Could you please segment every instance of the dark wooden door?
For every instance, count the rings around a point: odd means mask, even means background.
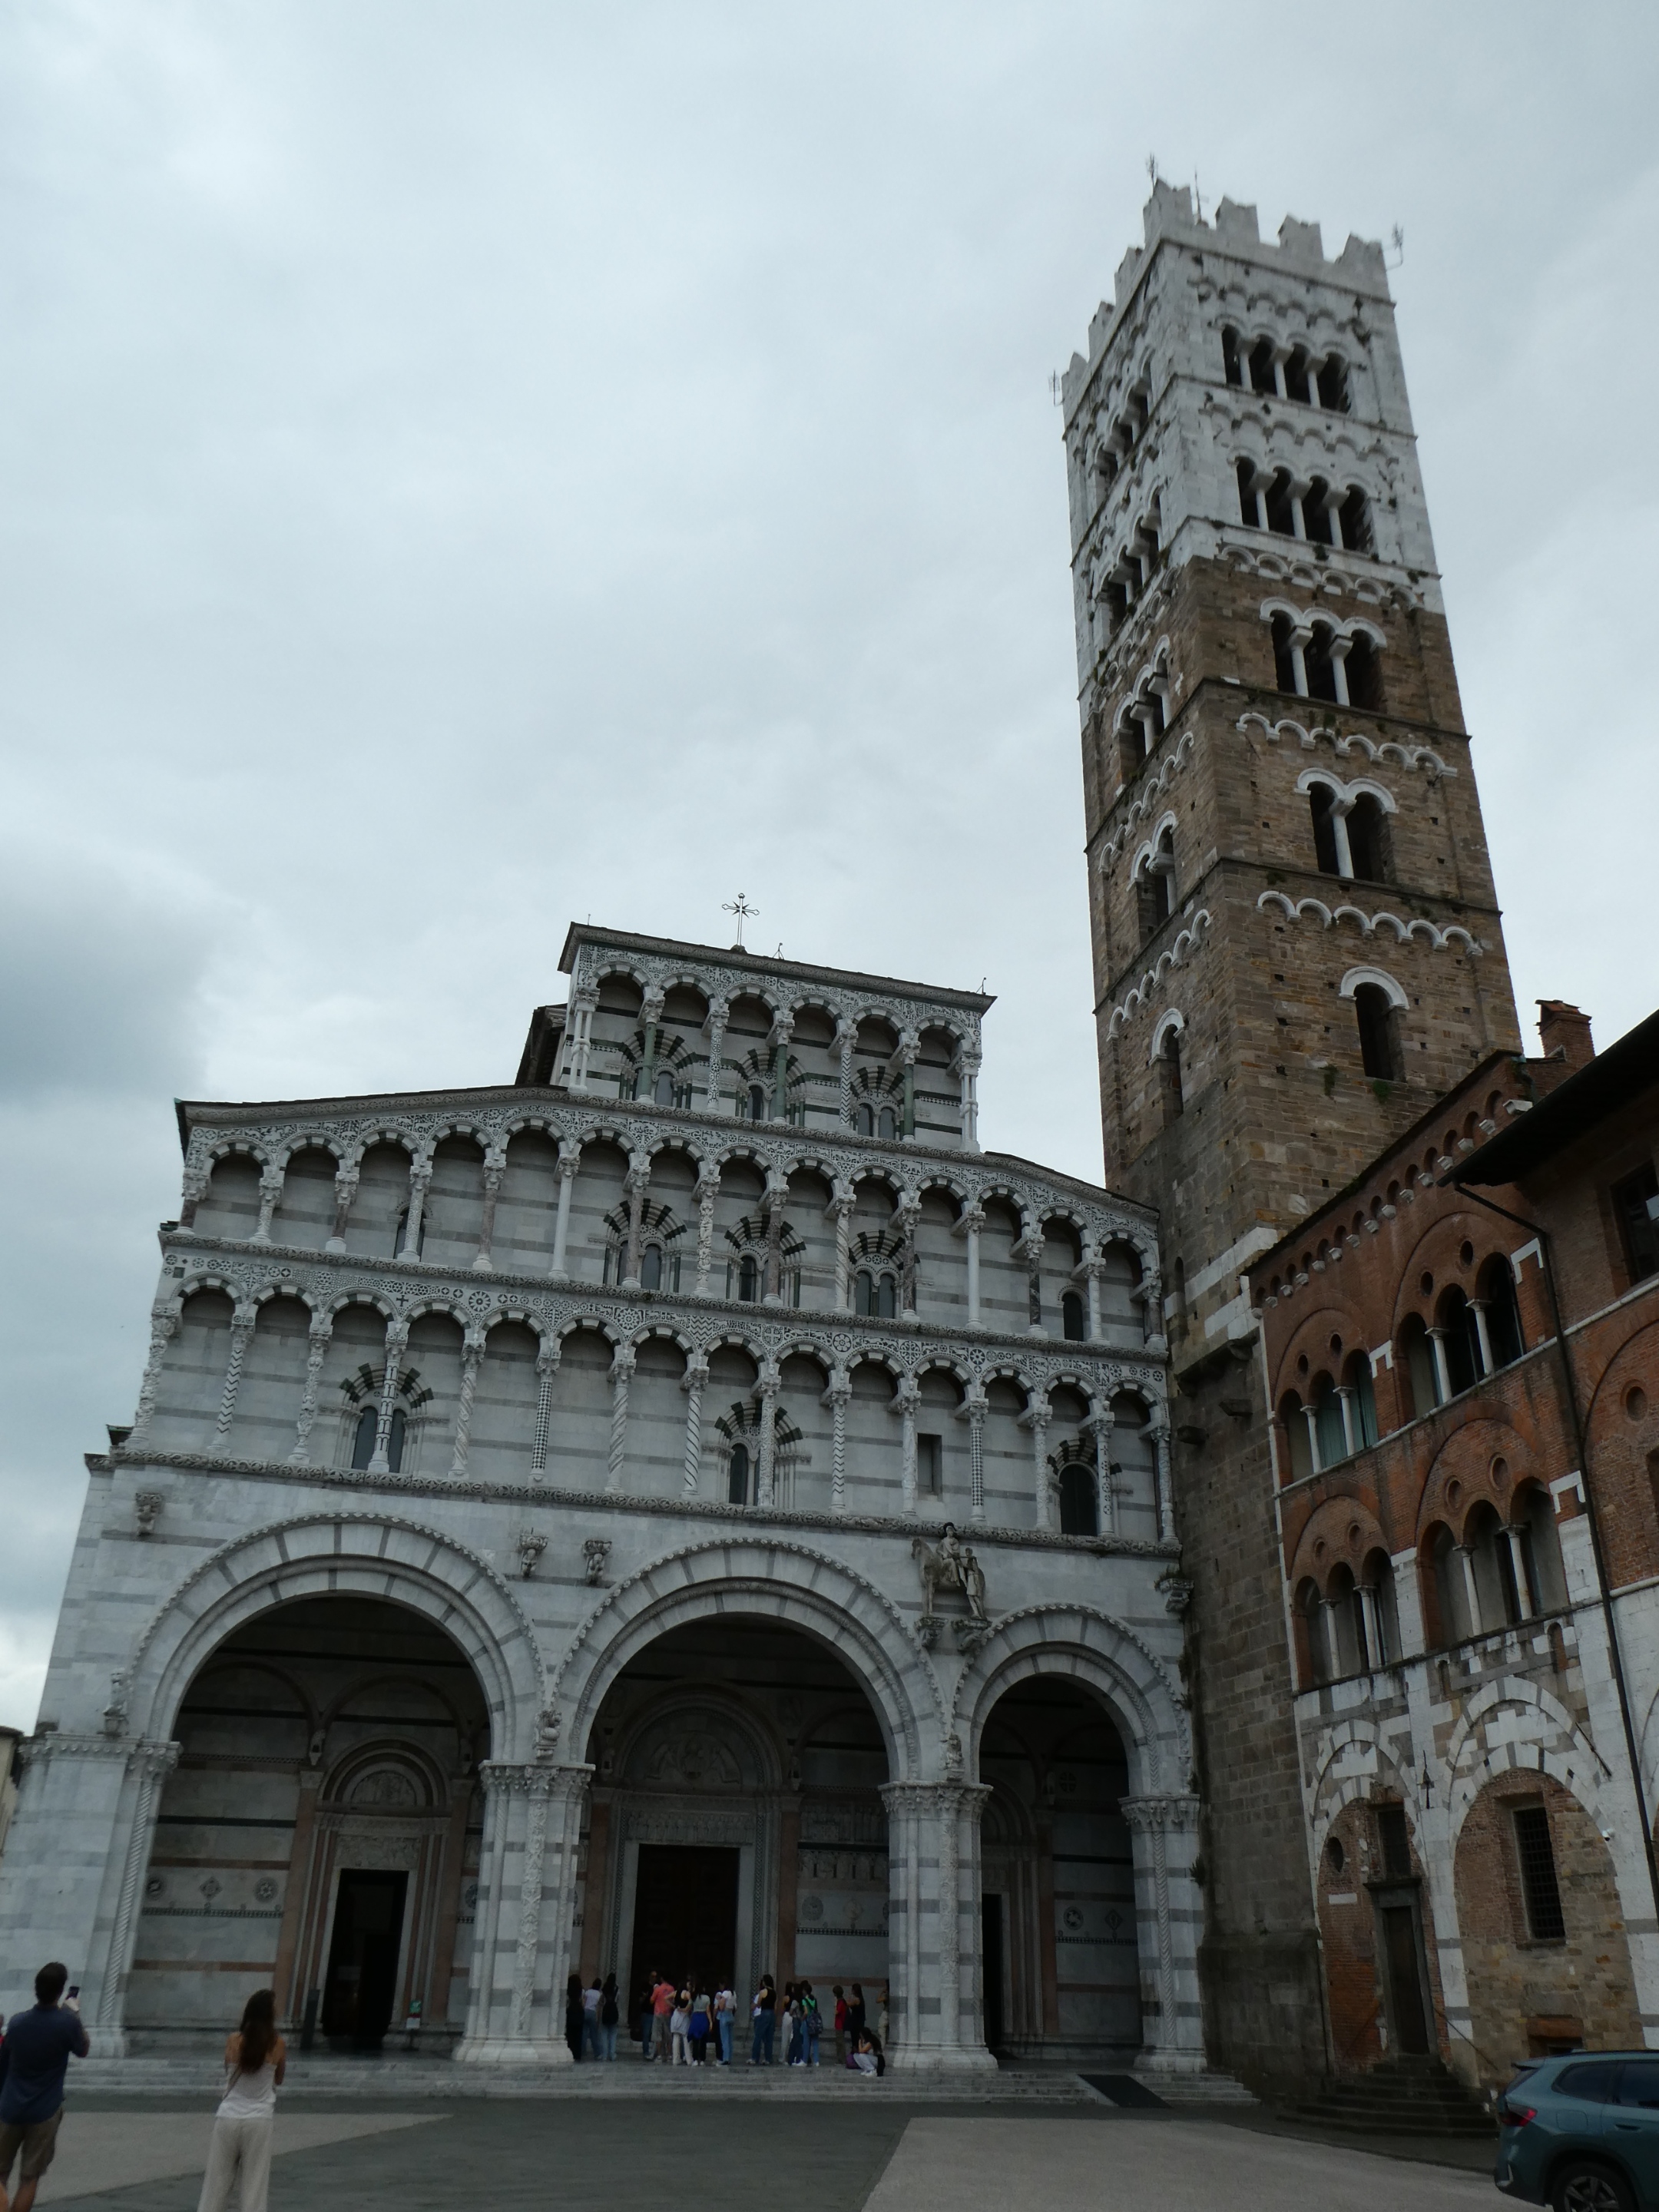
[[[347,1870],[341,1873],[323,2008],[323,2029],[331,2040],[360,2049],[379,2047],[390,2024],[395,1995],[408,1874],[404,1872]]]
[[[631,1961],[626,1986],[630,2003],[636,2000],[647,1974],[654,1972],[679,1986],[711,1995],[735,1973],[738,1856],[737,1847],[643,1845],[639,1847]],[[739,2019],[747,2015],[742,2002],[749,1992],[739,1990]]]
[[[1430,2048],[1422,1994],[1422,1972],[1415,1913],[1410,1904],[1384,1905],[1381,1911],[1388,1976],[1390,2020],[1398,2049],[1404,2055],[1425,2055]]]

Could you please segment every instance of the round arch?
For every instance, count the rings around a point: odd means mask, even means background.
[[[167,1737],[190,1680],[228,1635],[264,1611],[303,1596],[350,1595],[402,1603],[447,1633],[473,1666],[489,1712],[494,1758],[524,1761],[535,1753],[543,1687],[542,1668],[532,1629],[508,1586],[482,1558],[430,1528],[403,1519],[343,1515],[307,1517],[267,1527],[224,1546],[200,1565],[154,1618],[136,1648],[125,1693],[130,1728],[141,1737],[157,1741]]]
[[[550,1705],[558,1714],[561,1740],[573,1747],[585,1746],[606,1692],[628,1662],[670,1629],[702,1620],[744,1614],[780,1623],[825,1642],[852,1672],[868,1698],[882,1730],[892,1781],[918,1779],[942,1757],[945,1712],[933,1673],[897,1606],[839,1562],[801,1545],[756,1539],[696,1545],[659,1559],[611,1590],[576,1635],[550,1686]]]
[[[1119,1729],[1127,1756],[1133,1790],[1138,1796],[1186,1792],[1191,1786],[1193,1759],[1189,1729],[1165,1669],[1130,1629],[1085,1607],[1038,1607],[1012,1613],[1000,1620],[959,1681],[951,1717],[951,1728],[961,1740],[967,1772],[976,1774],[984,1726],[997,1701],[1014,1685],[1037,1676],[1064,1677],[1093,1691],[1107,1706]]]

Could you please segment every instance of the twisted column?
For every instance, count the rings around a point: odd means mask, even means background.
[[[846,1437],[846,1413],[852,1394],[850,1376],[845,1369],[835,1369],[819,1402],[829,1405],[832,1411],[832,1513],[840,1514],[845,1511]]]
[[[296,1442],[289,1457],[298,1465],[309,1462],[309,1441],[315,1421],[322,1369],[331,1337],[333,1316],[331,1313],[314,1314],[308,1330],[307,1367],[301,1407],[296,1425]]]
[[[385,1362],[374,1450],[367,1472],[373,1474],[389,1474],[389,1443],[398,1387],[402,1356],[407,1346],[410,1325],[405,1320],[395,1319],[388,1322],[386,1334]]]
[[[640,1272],[644,1214],[650,1171],[650,1155],[643,1151],[632,1152],[623,1186],[629,1200],[629,1221],[622,1288],[637,1290],[640,1286]]]
[[[1170,1461],[1170,1425],[1167,1419],[1161,1417],[1148,1424],[1146,1431],[1152,1440],[1155,1455],[1155,1484],[1158,1534],[1161,1540],[1171,1540],[1175,1534]]]
[[[464,1340],[459,1393],[457,1411],[454,1443],[450,1472],[451,1480],[463,1480],[467,1474],[470,1431],[477,1376],[486,1342],[482,1334],[469,1327]]]
[[[617,1347],[608,1374],[613,1390],[611,1423],[608,1457],[606,1490],[612,1493],[620,1492],[625,1455],[630,1384],[636,1362],[636,1354],[632,1346],[623,1345]]]
[[[856,1024],[844,1014],[838,1018],[835,1040],[839,1051],[837,1109],[839,1122],[843,1128],[850,1128],[852,1121],[852,1087],[853,1061],[856,1042]]]
[[[698,1352],[688,1358],[680,1385],[687,1397],[685,1439],[683,1468],[683,1490],[686,1496],[695,1495],[700,1487],[702,1453],[702,1396],[708,1377],[708,1364],[706,1354]]]
[[[1109,1405],[1102,1407],[1096,1401],[1083,1425],[1085,1433],[1091,1434],[1095,1443],[1096,1486],[1101,1530],[1105,1534],[1116,1533],[1116,1486],[1110,1474],[1109,1442],[1114,1425],[1114,1416]]]
[[[240,1301],[235,1306],[230,1332],[228,1364],[216,1425],[216,1439],[223,1440],[230,1431],[237,1402],[246,1348],[257,1322],[258,1307]]]

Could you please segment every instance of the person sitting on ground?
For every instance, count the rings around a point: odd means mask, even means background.
[[[226,2041],[224,2060],[228,2077],[226,2093],[217,2108],[198,2212],[227,2212],[234,2190],[242,2212],[266,2212],[276,2090],[285,2078],[286,2045],[276,2026],[274,1991],[258,1990],[247,2000],[240,2027]]]
[[[56,1960],[41,1966],[35,1978],[36,2005],[9,2020],[0,2050],[0,2212],[5,2212],[11,2168],[21,2154],[20,2185],[11,2203],[12,2212],[31,2212],[40,2179],[52,2162],[63,2112],[64,2081],[70,2056],[85,2058],[91,2050],[74,1992],[66,2000],[67,1967]]]
[[[879,2047],[878,2039],[871,2031],[866,2030],[859,2037],[856,2049],[850,2062],[852,2068],[865,2075],[878,2076],[885,2073],[884,2058]]]

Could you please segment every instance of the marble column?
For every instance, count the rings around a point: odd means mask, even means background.
[[[505,1152],[492,1146],[486,1152],[483,1170],[483,1201],[478,1251],[471,1264],[475,1271],[489,1271],[494,1266],[492,1249],[496,1212],[506,1164]]]
[[[418,1152],[411,1156],[408,1207],[400,1250],[397,1256],[413,1261],[421,1257],[424,1209],[433,1172],[433,1160],[430,1152]]]
[[[964,1049],[959,1055],[961,1140],[963,1151],[978,1152],[976,1080],[982,1062],[979,1052]]]
[[[991,2074],[996,2064],[983,2043],[977,1828],[991,1788],[949,1778],[935,1783],[902,1782],[881,1787],[888,1819],[890,1876],[890,2068],[897,2072],[921,2069]]]
[[[538,1402],[531,1466],[532,1477],[545,1473],[550,1442],[553,1383],[559,1367],[562,1341],[556,1338],[543,1338],[541,1341],[535,1366],[538,1382]]]
[[[217,1440],[222,1443],[230,1431],[237,1403],[246,1349],[257,1323],[258,1306],[238,1301],[234,1308],[230,1331],[228,1362],[215,1428]]]
[[[835,1264],[835,1307],[839,1313],[849,1311],[851,1304],[850,1223],[855,1202],[855,1193],[851,1186],[839,1180],[833,1184],[831,1203],[825,1212],[834,1218],[836,1239]]]
[[[134,1447],[146,1439],[154,1415],[167,1346],[179,1331],[181,1317],[177,1307],[152,1311],[149,1352],[140,1388],[133,1428],[128,1443]]]
[[[704,1164],[700,1168],[694,1192],[699,1207],[694,1295],[700,1297],[709,1295],[714,1206],[720,1186],[720,1169],[718,1164]]]
[[[726,1001],[717,1000],[711,1003],[708,1015],[709,1042],[708,1065],[704,1095],[704,1110],[717,1116],[725,1111],[722,1086],[722,1056],[729,1006]]]
[[[981,1328],[981,1236],[987,1219],[983,1206],[976,1200],[963,1206],[955,1227],[964,1237],[966,1266],[967,1326],[975,1328]]]
[[[387,1323],[385,1344],[385,1362],[374,1450],[367,1472],[373,1474],[389,1474],[389,1446],[392,1418],[396,1405],[403,1355],[408,1345],[410,1325],[405,1320],[395,1319]]]
[[[683,1492],[688,1497],[695,1496],[700,1488],[702,1457],[702,1394],[709,1376],[707,1353],[695,1352],[687,1360],[680,1386],[686,1395],[686,1422],[683,1465]]]
[[[769,1359],[761,1367],[757,1385],[759,1428],[757,1446],[757,1474],[756,1503],[758,1507],[770,1508],[775,1503],[775,1409],[781,1379],[776,1364]]]
[[[285,1181],[285,1162],[267,1164],[262,1170],[259,1179],[259,1212],[255,1230],[249,1242],[255,1244],[265,1244],[272,1242],[271,1231],[275,1211],[279,1204]]]
[[[329,1253],[342,1254],[346,1253],[345,1230],[357,1191],[359,1180],[359,1162],[354,1159],[338,1164],[335,1180],[335,1211],[330,1236],[324,1248]]]
[[[1095,1445],[1096,1481],[1100,1529],[1103,1534],[1115,1534],[1117,1523],[1116,1486],[1110,1471],[1109,1448],[1115,1418],[1109,1405],[1102,1406],[1094,1401],[1091,1413],[1083,1425],[1084,1432],[1091,1436]]]
[[[105,2056],[119,2057],[125,2053],[125,2006],[137,1929],[142,1907],[142,1890],[151,1853],[161,1790],[166,1778],[176,1765],[182,1748],[177,1741],[132,1741],[127,1752],[128,1830],[119,1887],[117,1893],[105,1968],[96,1996],[95,2028]]]
[[[629,1202],[629,1219],[622,1288],[639,1290],[643,1224],[651,1166],[650,1154],[636,1150],[629,1154],[629,1163],[623,1185]]]
[[[1130,1832],[1133,1853],[1143,2021],[1143,2046],[1135,2065],[1137,2074],[1197,2074],[1204,2069],[1204,2055],[1198,1973],[1198,1948],[1202,1930],[1202,1893],[1191,1871],[1198,1846],[1199,1799],[1183,1793],[1124,1798],[1119,1809]]]
[[[1052,1488],[1048,1464],[1047,1435],[1053,1415],[1045,1393],[1032,1392],[1026,1411],[1019,1416],[1019,1424],[1030,1431],[1033,1442],[1036,1526],[1042,1530],[1053,1527]]]
[[[917,1443],[916,1412],[920,1402],[920,1388],[913,1376],[901,1377],[889,1407],[901,1419],[902,1457],[901,1477],[901,1504],[903,1514],[913,1516],[917,1511]]]
[[[856,1042],[856,1024],[849,1017],[842,1016],[838,1019],[835,1041],[839,1052],[837,1101],[839,1122],[844,1129],[850,1129],[852,1123],[852,1093],[853,1062]]]
[[[464,1337],[460,1382],[450,1477],[453,1480],[464,1480],[467,1474],[471,1425],[479,1367],[485,1352],[485,1339],[482,1332],[469,1327]]]
[[[988,1402],[982,1385],[975,1382],[968,1389],[958,1414],[968,1423],[970,1481],[970,1520],[976,1522],[985,1521],[983,1432]]]
[[[846,1446],[846,1412],[853,1393],[848,1371],[838,1367],[832,1371],[829,1383],[819,1401],[831,1407],[833,1425],[831,1454],[832,1489],[830,1510],[836,1515],[845,1511]]]
[[[557,1167],[558,1191],[553,1248],[549,1275],[556,1279],[564,1279],[568,1273],[567,1252],[573,1189],[580,1163],[581,1146],[579,1141],[562,1138],[559,1142]]]
[[[307,1464],[310,1455],[310,1438],[315,1421],[322,1369],[332,1334],[333,1315],[327,1311],[313,1315],[308,1331],[307,1366],[301,1407],[296,1425],[296,1440],[289,1456],[295,1464]]]
[[[563,1990],[570,1964],[581,1812],[592,1768],[538,1761],[520,1765],[491,1761],[479,1768],[486,1801],[486,1829],[472,1962],[467,2032],[454,2056],[462,2063],[566,2065],[572,2058],[562,2033]]]
[[[630,1385],[636,1362],[636,1353],[631,1346],[625,1345],[617,1347],[608,1376],[613,1394],[605,1490],[613,1494],[621,1492],[626,1449]]]

